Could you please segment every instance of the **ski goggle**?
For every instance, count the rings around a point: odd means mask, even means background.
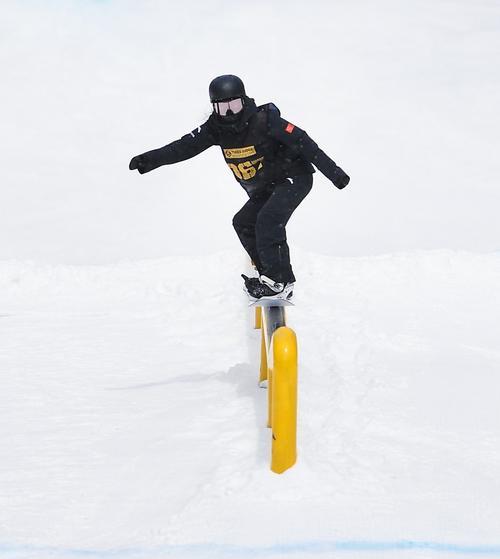
[[[243,99],[241,98],[232,99],[223,101],[218,101],[211,103],[213,104],[214,112],[221,116],[226,116],[230,110],[233,115],[239,113],[243,108]]]

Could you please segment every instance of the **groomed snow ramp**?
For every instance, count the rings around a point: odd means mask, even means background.
[[[272,431],[271,471],[281,474],[296,464],[297,400],[298,354],[296,333],[286,325],[286,315],[284,306],[260,306],[255,309],[255,327],[261,329],[261,359],[259,384],[268,386],[268,421],[267,425]]]

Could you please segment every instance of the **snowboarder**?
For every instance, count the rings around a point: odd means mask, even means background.
[[[257,106],[252,98],[248,97],[241,79],[233,75],[224,75],[215,78],[210,84],[209,91],[213,112],[206,122],[180,139],[161,148],[146,152],[131,159],[129,168],[143,174],[163,165],[176,163],[191,158],[214,145],[220,146],[226,162],[236,179],[248,194],[249,199],[233,219],[233,225],[243,246],[249,255],[259,274],[259,278],[243,276],[248,294],[256,300],[264,297],[291,298],[295,278],[291,265],[285,227],[292,214],[312,188],[312,175],[315,171],[313,164],[340,190],[349,184],[350,177],[329,158],[303,130],[281,117],[280,112],[273,103]]]

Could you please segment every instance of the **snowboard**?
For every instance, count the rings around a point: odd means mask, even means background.
[[[268,297],[263,297],[256,300],[251,299],[249,302],[249,307],[275,307],[294,306],[294,303],[288,299],[283,299]]]

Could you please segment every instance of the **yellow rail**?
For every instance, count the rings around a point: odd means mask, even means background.
[[[255,315],[255,327],[261,329],[261,360],[259,382],[262,386],[267,380],[268,396],[268,425],[272,430],[271,471],[277,473],[282,473],[294,465],[296,461],[297,398],[297,373],[298,369],[297,360],[297,339],[294,331],[286,326],[285,311],[284,307],[274,307],[257,307]]]

